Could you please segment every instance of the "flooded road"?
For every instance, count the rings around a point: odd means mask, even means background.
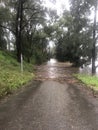
[[[6,100],[0,104],[0,130],[98,130],[98,100],[90,95],[85,91],[83,91],[83,87],[78,84],[77,86],[77,81],[72,75],[73,73],[77,73],[79,69],[71,67],[71,63],[60,63],[53,59],[50,60],[50,61],[43,65],[39,66],[36,67],[36,79],[31,83],[27,86],[15,94],[11,96]]]
[[[88,64],[90,65],[82,65],[84,66],[79,68],[79,73],[82,74],[92,75],[92,64]],[[98,76],[98,58],[95,63],[95,66],[97,66],[96,69],[96,76]]]
[[[71,65],[68,61],[67,63],[57,62],[57,60],[55,59],[50,59],[48,62],[43,65],[39,66],[36,67],[37,70],[36,75],[36,80],[42,80],[40,81],[49,80],[63,81],[67,81],[71,79],[71,81],[73,77],[72,75],[78,72],[79,72],[79,68],[72,67],[72,63]]]

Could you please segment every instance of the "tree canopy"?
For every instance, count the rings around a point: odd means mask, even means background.
[[[56,9],[49,9],[43,5],[43,0],[2,0],[0,3],[0,49],[3,50],[7,50],[11,51],[11,50],[15,52],[17,59],[18,62],[21,62],[21,53],[23,56],[24,60],[28,61],[29,63],[33,59],[37,60],[40,63],[46,59],[47,59],[49,55],[47,54],[49,53],[48,49],[49,41],[53,41],[54,42],[56,47],[55,51],[55,55],[58,60],[63,61],[68,61],[72,62],[74,66],[80,66],[92,60],[93,67],[92,68],[94,73],[95,71],[96,66],[95,65],[95,61],[97,53],[96,53],[97,31],[97,23],[96,19],[97,7],[97,0],[71,0],[69,1],[70,5],[70,10],[66,10],[66,8],[64,9],[63,14],[59,16]],[[95,16],[92,21],[89,16],[91,15],[92,11],[94,12]],[[56,1],[50,1],[55,4]]]

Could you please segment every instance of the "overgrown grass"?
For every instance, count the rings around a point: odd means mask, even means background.
[[[33,70],[33,66],[32,65],[25,62],[24,65],[24,71],[22,74],[20,70],[20,65],[15,59],[15,58],[8,53],[7,53],[0,51],[0,97],[5,95],[9,93],[10,93],[14,92],[12,91],[20,87],[30,81],[34,76],[33,72],[32,74]]]
[[[98,77],[94,76],[87,75],[81,74],[77,74],[74,76],[80,80],[89,87],[96,91],[98,91]]]

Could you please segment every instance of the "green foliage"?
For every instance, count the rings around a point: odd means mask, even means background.
[[[0,82],[1,86],[0,93],[1,96],[6,94],[9,93],[10,93],[14,90],[18,88],[26,83],[32,79],[32,75],[30,73],[24,72],[24,74],[21,74],[20,72],[8,70],[4,69],[6,70],[1,71],[0,74]]]
[[[36,45],[36,50],[37,48],[36,43],[40,45],[38,46],[41,46],[41,50],[42,49],[46,48],[46,46],[42,48],[42,46],[40,43],[41,39],[43,43],[43,37],[46,37],[44,36],[43,35],[43,31],[41,32],[40,30],[40,37],[39,35],[35,38],[36,31],[37,32],[39,32],[40,26],[43,26],[45,22],[45,8],[43,8],[42,3],[42,1],[38,0],[17,0],[12,1],[14,0],[7,1],[5,0],[1,2],[4,4],[1,4],[0,9],[0,50],[7,50],[7,49],[11,50],[12,46],[11,48],[12,45],[14,49],[14,51],[16,51],[17,60],[20,62],[21,53],[22,53],[25,60],[29,62],[31,62],[31,60],[34,54],[33,52],[35,48]],[[36,44],[34,45],[33,47],[33,44]]]
[[[89,4],[86,5],[88,6],[85,6],[86,4],[84,0],[79,0],[81,1],[75,0],[71,0],[71,10],[69,11],[65,11],[61,19],[60,18],[58,25],[59,23],[61,29],[60,35],[58,32],[57,35],[58,39],[57,43],[56,54],[57,59],[63,61],[69,61],[75,65],[76,66],[80,66],[91,60],[92,44],[93,39],[92,38],[92,25],[90,24],[90,20],[88,19],[88,15],[90,11],[89,10]]]
[[[46,9],[43,5],[41,0],[22,0],[24,1],[16,0],[12,0],[8,1],[4,0],[4,6],[0,6],[0,25],[3,25],[4,27],[0,26],[0,50],[7,50],[7,45],[11,46],[12,42],[17,55],[17,59],[20,63],[21,55],[22,52],[24,60],[30,63],[30,62],[37,63],[41,63],[46,60],[48,56],[47,51],[47,44],[49,40],[53,40],[55,42],[56,46],[56,58],[62,61],[69,61],[73,63],[74,65],[79,66],[91,60],[92,56],[91,54],[93,41],[92,38],[92,25],[89,19],[89,16],[95,4],[96,0],[70,0],[70,11],[65,10],[63,14],[59,18],[56,10]],[[15,62],[11,61],[13,65],[15,64]],[[9,38],[13,37],[13,39]],[[49,19],[46,18],[49,17]]]
[[[20,87],[25,84],[29,81],[32,80],[32,79],[34,76],[32,72],[32,70],[33,66],[26,63],[24,63],[24,71],[22,74],[20,70],[20,65],[12,56],[11,57],[9,53],[7,53],[0,51],[0,96],[3,96],[9,93],[10,93],[14,92],[12,91]]]
[[[32,32],[31,34],[27,33],[29,34],[26,33],[25,35],[25,32],[22,40],[23,44],[22,45],[23,47],[22,48],[23,56],[24,54],[24,59],[28,62],[38,63],[39,64],[43,62],[47,59],[47,44],[46,35],[43,29],[39,29],[38,31]]]
[[[98,77],[94,76],[86,75],[82,74],[78,74],[74,76],[76,77],[89,87],[93,89],[98,91]]]

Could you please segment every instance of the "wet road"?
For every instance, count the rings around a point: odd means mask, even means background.
[[[28,87],[24,88],[19,92],[11,96],[0,104],[0,130],[98,130],[98,99],[95,98],[90,95],[85,91],[81,91],[81,87],[76,86],[77,81],[73,78],[71,74],[77,71],[75,68],[71,68],[69,64],[64,64],[55,62],[51,61],[53,62],[50,62],[46,65],[44,65],[37,67],[36,80],[31,83]]]

